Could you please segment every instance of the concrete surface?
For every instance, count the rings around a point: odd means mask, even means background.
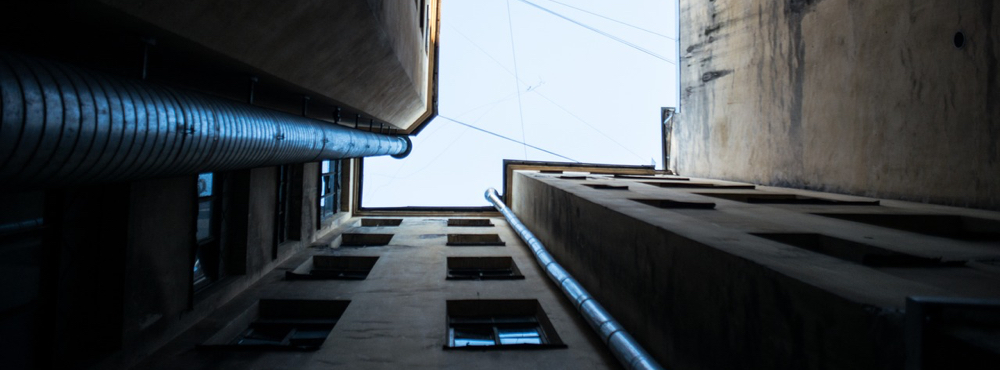
[[[857,201],[863,198],[801,190],[760,186],[753,190],[664,188],[646,183],[646,179],[615,178],[605,175],[587,175],[585,180],[560,179],[558,174],[543,174],[536,171],[516,171],[511,198],[515,213],[553,254],[664,367],[680,369],[900,369],[903,365],[903,312],[907,295],[1000,298],[1000,239],[972,241],[930,236],[815,215],[819,213],[922,214],[957,215],[998,222],[999,213],[882,199],[881,205],[810,205],[754,204],[695,194],[713,192],[781,193],[827,199]],[[924,257],[967,262],[961,267],[878,268],[759,237],[750,233],[816,233],[882,249]],[[636,198],[715,203],[714,209],[663,209],[636,202]],[[596,189],[585,184],[626,185],[628,190]],[[694,181],[725,184],[719,181],[690,178]]]
[[[933,1],[885,0],[870,1],[826,0],[763,1],[719,0],[715,1],[681,1],[681,113],[676,117],[672,154],[679,174],[858,195],[1000,210],[1000,84],[998,56],[1000,49],[1000,29],[993,22],[1000,17],[1000,7],[992,0]],[[967,42],[960,50],[952,43],[956,32],[962,32]]]
[[[282,80],[371,115],[404,130],[415,124],[431,108],[427,99],[430,70],[422,34],[417,22],[420,12],[411,2],[394,0],[301,1],[290,3],[283,2],[230,0],[220,1],[186,1],[154,0],[150,1],[96,0],[112,9],[122,12]]]
[[[307,369],[320,368],[384,369],[417,368],[429,369],[594,368],[617,368],[618,364],[573,308],[537,266],[530,252],[501,218],[490,218],[495,227],[448,227],[446,218],[405,217],[400,226],[361,227],[359,219],[353,219],[336,233],[395,233],[391,245],[376,247],[312,248],[291,259],[251,288],[143,363],[139,367],[170,369],[182,368],[201,369],[269,368]],[[205,342],[236,319],[243,316],[260,298],[350,300],[350,304],[320,349],[313,352],[197,351],[194,346]],[[446,301],[459,299],[537,299],[567,348],[538,350],[443,350],[446,340]],[[312,255],[380,256],[366,280],[287,281],[282,279],[284,272],[308,264]],[[524,280],[478,281],[446,280],[446,261],[449,256],[511,256],[524,276]],[[445,241],[447,233],[498,233],[508,245],[501,247],[446,247]]]

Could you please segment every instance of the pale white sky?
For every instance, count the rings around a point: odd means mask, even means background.
[[[482,194],[489,187],[502,188],[502,159],[569,161],[564,159],[454,123],[451,118],[558,154],[580,162],[640,165],[656,164],[660,169],[660,107],[677,106],[677,31],[676,0],[474,0],[443,0],[441,6],[439,89],[439,116],[413,138],[413,152],[404,160],[382,157],[364,159],[363,207],[438,206],[471,206],[488,205]],[[532,6],[527,1],[622,40],[621,42]],[[520,102],[515,85],[515,55]]]

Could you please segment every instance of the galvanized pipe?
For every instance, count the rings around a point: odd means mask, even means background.
[[[411,151],[411,142],[407,137],[376,134],[201,94],[98,73],[59,63],[10,53],[0,53],[0,189],[58,187],[251,168],[346,158],[387,155],[402,158]]]
[[[555,261],[542,244],[504,203],[495,189],[490,188],[485,191],[485,198],[491,202],[496,209],[503,214],[508,223],[519,235],[533,253],[538,263],[547,274],[561,289],[574,305],[594,331],[598,333],[603,341],[623,366],[628,369],[663,369],[618,323],[569,273]]]

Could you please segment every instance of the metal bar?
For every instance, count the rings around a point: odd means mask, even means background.
[[[39,188],[113,182],[300,163],[334,159],[387,155],[402,159],[411,151],[411,142],[407,137],[376,134],[202,94],[88,71],[77,67],[10,53],[0,53],[0,177],[0,189]]]
[[[504,203],[495,189],[489,187],[484,194],[486,198],[505,218],[510,225],[527,245],[534,255],[536,260],[552,281],[558,285],[591,327],[596,332],[623,366],[628,369],[663,369],[618,323],[569,273],[550,255],[542,244]]]

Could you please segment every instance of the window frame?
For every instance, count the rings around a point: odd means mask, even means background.
[[[318,170],[319,174],[317,181],[317,229],[321,229],[323,222],[331,218],[340,213],[342,192],[341,181],[343,168],[341,160],[325,160],[319,162]],[[325,202],[329,202],[331,211],[328,214]],[[324,171],[324,164],[328,164],[327,171]]]
[[[221,279],[224,275],[222,268],[221,233],[222,193],[222,176],[217,172],[199,173],[196,179],[196,196],[195,205],[196,211],[194,220],[195,226],[195,240],[192,261],[192,288],[195,293],[203,290]],[[204,201],[209,201],[210,206],[209,211],[208,236],[204,238],[199,238],[201,206]],[[202,196],[198,186],[204,174],[210,174],[212,179],[210,195]],[[201,267],[201,278],[198,272]]]

